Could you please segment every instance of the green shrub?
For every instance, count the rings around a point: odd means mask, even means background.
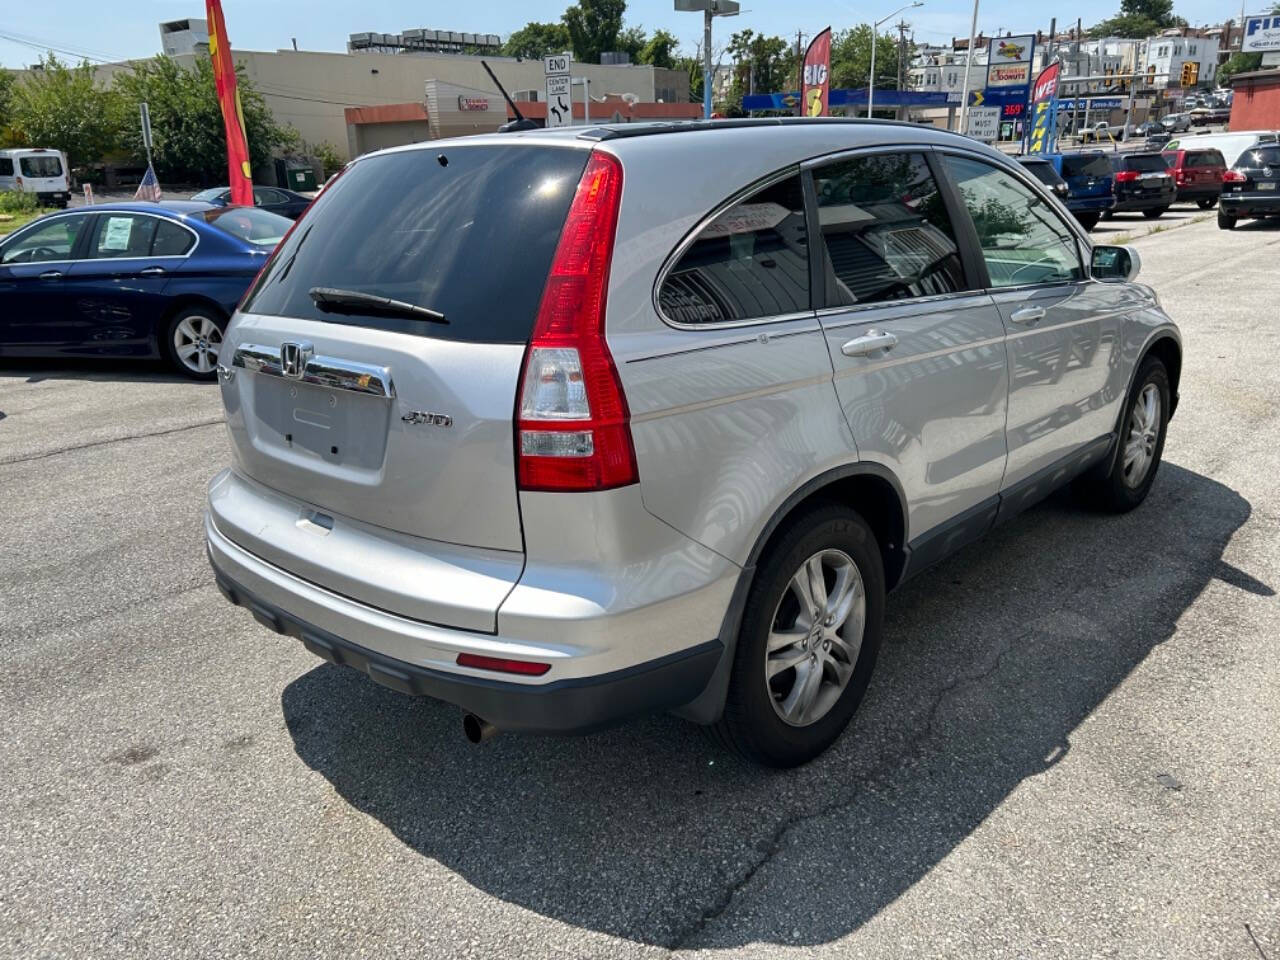
[[[36,194],[19,191],[5,190],[0,192],[0,213],[27,214],[36,212],[38,208],[38,200]]]

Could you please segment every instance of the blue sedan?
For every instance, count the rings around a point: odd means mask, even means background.
[[[163,357],[185,376],[213,380],[223,331],[239,300],[293,221],[256,208],[220,206],[194,201],[109,203],[49,215],[35,221],[0,242],[0,357]]]

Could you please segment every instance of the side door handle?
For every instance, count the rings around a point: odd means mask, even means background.
[[[49,270],[38,274],[40,280],[54,280],[61,279],[64,275],[62,271],[56,270]]]
[[[867,356],[879,350],[890,350],[898,344],[898,338],[890,332],[871,329],[864,335],[848,341],[841,347],[842,354],[848,357]]]
[[[165,268],[158,266],[150,266],[139,271],[140,276],[157,276],[164,275],[166,272]]]
[[[1033,326],[1041,320],[1045,315],[1045,311],[1042,307],[1034,306],[1027,306],[1014,311],[1010,317],[1011,321],[1018,324],[1028,326]]]

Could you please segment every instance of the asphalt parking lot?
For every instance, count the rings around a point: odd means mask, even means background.
[[[1155,286],[1187,340],[1181,403],[1150,500],[1126,517],[1095,516],[1059,495],[905,587],[891,599],[878,672],[849,733],[815,764],[787,773],[760,771],[715,751],[693,726],[661,716],[588,737],[561,740],[501,736],[476,748],[463,741],[456,707],[402,697],[270,633],[218,595],[204,557],[200,519],[206,482],[229,458],[216,386],[184,383],[149,365],[11,364],[0,369],[0,957],[595,957],[694,956],[1280,958],[1280,366],[1278,228],[1251,224],[1223,233],[1210,220],[1142,238],[1143,280]]]

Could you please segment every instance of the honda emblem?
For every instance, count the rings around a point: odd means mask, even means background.
[[[301,379],[305,371],[308,362],[314,355],[313,347],[310,343],[282,342],[280,349],[281,372],[284,377],[292,379]]]

